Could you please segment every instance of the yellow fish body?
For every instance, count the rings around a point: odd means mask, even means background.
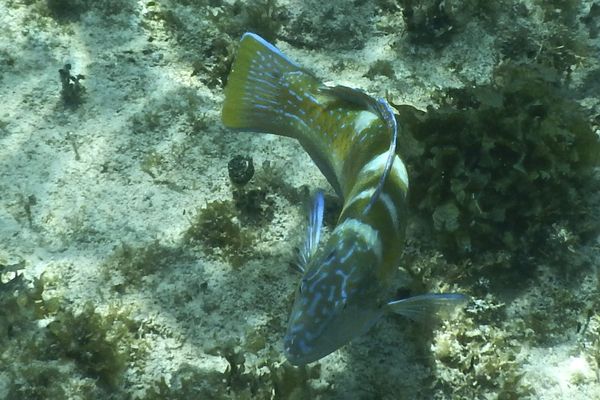
[[[393,112],[385,100],[372,98],[361,91],[343,86],[329,87],[286,57],[275,47],[254,33],[245,33],[226,86],[222,117],[225,126],[239,130],[270,133],[294,138],[298,140],[343,200],[343,207],[336,226],[326,243],[319,244],[324,205],[322,193],[317,194],[310,216],[307,239],[301,254],[303,276],[295,300],[284,341],[285,355],[292,364],[300,365],[315,361],[334,351],[370,328],[385,312],[390,311],[416,318],[440,308],[463,303],[466,297],[459,294],[426,294],[390,302],[390,276],[398,267],[403,247],[406,223],[406,198],[409,185],[407,172],[403,162],[396,154],[397,126]]]

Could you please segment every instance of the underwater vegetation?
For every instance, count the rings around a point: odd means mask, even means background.
[[[38,3],[42,11],[45,11],[51,16],[59,21],[72,21],[77,20],[85,13],[91,10],[97,10],[101,16],[111,16],[123,12],[131,12],[133,9],[133,2],[130,0],[98,0],[94,1],[84,0],[26,0],[30,3]],[[46,10],[42,7],[45,6]]]
[[[76,366],[86,376],[99,380],[100,384],[109,387],[115,387],[119,385],[124,371],[133,356],[138,357],[142,355],[143,348],[132,349],[131,344],[140,325],[129,318],[126,312],[118,306],[112,307],[105,313],[98,312],[92,302],[87,302],[81,310],[75,313],[71,310],[59,310],[54,316],[53,321],[48,324],[47,328],[49,347],[53,349],[55,354],[66,360],[74,362]]]
[[[467,316],[458,327],[452,327],[439,334],[432,345],[432,355],[436,355],[434,362],[438,370],[438,378],[436,382],[437,399],[443,399],[449,393],[455,399],[487,398],[508,399],[526,398],[536,392],[521,380],[523,374],[520,369],[520,335],[508,326],[512,323],[506,321],[502,315],[504,306],[489,299],[479,299],[467,312]]]
[[[192,75],[196,76],[209,87],[223,86],[229,73],[235,50],[235,42],[246,31],[256,32],[274,41],[288,18],[287,10],[279,4],[277,0],[264,0],[248,2],[238,0],[233,2],[215,1],[201,2],[190,0],[181,1],[148,2],[148,11],[144,15],[147,25],[155,30],[165,30],[167,34],[178,42],[181,57],[193,67]],[[206,15],[202,21],[198,21],[197,15]]]
[[[176,400],[199,399],[236,399],[240,400],[263,399],[281,399],[300,400],[309,399],[325,392],[311,387],[310,380],[318,379],[320,375],[320,366],[296,368],[286,363],[278,363],[270,361],[276,357],[263,358],[257,365],[250,367],[246,365],[246,358],[243,354],[246,349],[230,341],[210,351],[226,359],[228,365],[224,373],[204,370],[188,364],[183,364],[173,375],[171,382],[164,380],[155,383],[147,392],[143,399],[151,400],[168,399]]]
[[[252,31],[272,41],[276,39],[283,25],[289,18],[285,8],[280,5],[277,0],[261,0],[249,2],[239,1],[239,0],[230,5],[222,4],[223,9],[223,13],[218,15],[219,21],[222,25],[221,29],[236,38],[240,37],[245,31]]]
[[[257,227],[273,218],[274,213],[272,200],[267,196],[267,192],[263,189],[257,188],[234,188],[232,195],[234,200],[221,200],[208,202],[205,207],[199,208],[191,219],[189,228],[185,232],[183,236],[183,242],[188,246],[194,247],[200,245],[211,255],[224,258],[235,267],[241,267],[254,253],[254,245],[257,240]]]
[[[144,281],[144,277],[163,271],[168,271],[170,266],[177,260],[181,260],[184,256],[179,248],[166,246],[156,240],[142,246],[134,246],[124,243],[119,244],[106,260],[101,269],[105,279],[113,281],[113,289],[121,291],[127,288],[132,288],[139,287]]]
[[[324,2],[319,0],[309,0],[301,3],[300,12],[292,18],[285,33],[286,40],[295,45],[311,49],[329,48],[338,50],[342,48],[346,50],[362,48],[367,40],[374,30],[372,19],[375,14],[376,8],[373,1]],[[269,37],[264,38],[270,41]]]
[[[496,68],[492,83],[458,89],[448,89],[440,94],[440,108],[429,107],[426,114],[413,113],[407,120],[414,144],[405,156],[410,166],[411,182],[411,200],[413,207],[430,220],[432,227],[446,254],[452,257],[473,255],[482,250],[504,249],[516,253],[532,251],[553,224],[562,223],[576,234],[587,235],[599,226],[586,201],[585,190],[592,180],[592,172],[600,154],[600,144],[583,109],[569,97],[554,70],[537,65],[509,64]]]
[[[99,308],[90,302],[80,305],[72,305],[55,292],[53,280],[45,277],[28,281],[19,272],[23,267],[22,263],[10,266],[0,264],[0,344],[3,350],[0,354],[0,383],[11,400],[82,399],[94,398],[169,399],[209,398],[214,399],[269,399],[275,394],[278,398],[301,399],[310,398],[319,392],[308,383],[320,377],[320,366],[299,369],[277,361],[276,355],[262,356],[258,364],[246,365],[246,355],[255,355],[265,347],[264,332],[257,332],[240,345],[238,341],[228,341],[207,352],[226,359],[228,366],[224,371],[208,370],[184,363],[169,377],[164,377],[154,382],[147,382],[144,390],[132,394],[131,385],[140,385],[124,372],[133,365],[143,369],[150,348],[144,336],[153,330],[152,324],[145,325],[132,317],[129,310],[117,304]]]
[[[108,311],[100,313],[91,303],[86,303],[80,311],[75,311],[57,295],[52,293],[53,281],[43,276],[28,283],[21,273],[10,277],[7,273],[10,269],[4,268],[0,271],[3,275],[0,285],[0,344],[4,350],[0,356],[0,362],[7,368],[2,368],[2,378],[8,377],[8,399],[52,399],[67,398],[75,393],[82,398],[97,398],[108,388],[118,386],[124,370],[132,359],[143,354],[143,347],[132,348],[138,326],[121,307],[110,307]],[[63,380],[65,372],[73,376],[72,380]]]
[[[239,36],[247,30],[304,49],[319,74],[327,75],[325,59],[341,56],[336,72],[357,73],[375,81],[367,90],[391,90],[402,81],[413,83],[394,56],[365,64],[350,62],[355,50],[369,44],[409,42],[416,51],[444,56],[442,47],[458,43],[467,26],[480,24],[493,37],[501,64],[490,83],[439,91],[436,106],[423,113],[401,106],[399,119],[407,129],[402,157],[410,163],[412,208],[427,222],[415,228],[433,231],[409,238],[406,268],[416,278],[410,289],[421,292],[453,287],[477,298],[461,318],[445,324],[424,340],[424,353],[409,368],[431,368],[421,386],[424,398],[447,399],[499,398],[508,399],[532,398],[544,392],[528,379],[526,347],[556,348],[581,342],[567,351],[582,352],[592,367],[600,365],[600,320],[596,293],[578,289],[578,279],[564,280],[561,274],[597,265],[595,254],[578,254],[582,245],[600,225],[587,197],[594,180],[590,175],[598,151],[593,131],[600,127],[600,116],[591,119],[572,97],[597,99],[600,70],[588,74],[582,83],[575,81],[597,56],[585,42],[600,32],[600,4],[573,0],[492,1],[390,0],[335,2],[176,0],[135,2],[131,0],[7,0],[8,4],[34,22],[33,44],[61,55],[66,49],[80,59],[78,40],[103,37],[95,23],[120,14],[126,23],[109,25],[118,38],[133,38],[122,48],[89,47],[89,56],[107,55],[106,63],[77,66],[50,66],[50,97],[71,108],[82,104],[91,93],[89,74],[98,78],[117,61],[124,103],[119,117],[129,118],[119,136],[133,139],[101,165],[128,177],[142,169],[149,184],[162,185],[181,196],[201,196],[202,169],[212,161],[210,179],[227,187],[228,172],[231,192],[186,211],[179,241],[119,242],[97,260],[98,265],[44,266],[20,249],[28,264],[0,265],[0,396],[9,399],[283,399],[335,398],[345,375],[356,379],[357,397],[389,396],[385,389],[404,385],[393,380],[413,379],[412,372],[402,373],[388,344],[375,343],[388,358],[373,358],[370,347],[357,343],[368,357],[294,368],[283,362],[279,342],[296,277],[264,273],[261,262],[283,217],[286,224],[305,217],[302,203],[309,199],[308,186],[301,186],[288,168],[226,159],[249,148],[237,149],[236,139],[195,140],[221,134],[215,115]],[[253,316],[265,314],[267,322],[251,322],[236,342],[227,340],[238,333],[223,332],[219,312],[221,301],[235,298],[237,293],[212,281],[210,273],[195,279],[194,271],[216,264],[228,284],[240,276],[258,276],[273,298],[288,297],[275,309],[270,298],[256,310],[258,302],[248,301],[239,307]],[[508,286],[523,289],[521,269],[511,268],[512,280],[495,279],[501,264],[548,272],[535,256],[538,251],[550,256],[542,259],[558,274],[542,285],[536,273],[516,302],[533,298],[517,318],[509,313],[513,298],[502,297]],[[182,288],[171,302],[153,296],[151,305],[190,334],[179,342],[162,322],[153,323],[145,310],[131,310],[120,303],[152,296],[158,283]],[[117,230],[94,236],[84,232],[103,228],[74,217],[63,242],[77,246],[58,256],[89,255],[80,249],[97,247],[96,240],[123,233]],[[47,196],[25,187],[13,215],[26,231],[43,229],[37,215],[47,207]],[[1,80],[8,84],[13,70],[39,65],[5,42],[0,50]],[[180,81],[185,87],[146,96],[150,76],[191,75],[200,82]],[[96,273],[98,292],[86,294],[62,287],[81,277],[78,270]],[[81,166],[87,163],[83,145],[90,132],[81,119],[73,135],[67,134]],[[201,366],[181,360],[180,348],[157,348],[173,339],[211,361]],[[326,195],[325,227],[331,230],[342,205],[336,196]],[[19,121],[8,114],[0,118],[0,136],[18,135]],[[94,182],[93,165],[85,182],[73,174],[59,184],[64,191]],[[385,360],[389,374],[370,378],[364,372]],[[216,348],[204,348],[204,333],[217,331]],[[390,25],[383,35],[376,21],[386,13]],[[142,98],[131,91],[134,80],[145,89]],[[566,86],[572,74],[578,89],[572,94]],[[259,271],[239,270],[250,259]],[[173,133],[187,135],[172,147]],[[194,174],[200,183],[180,184]],[[302,225],[288,237],[300,239]],[[283,268],[290,245],[282,251]],[[109,145],[115,137],[103,131]],[[26,276],[46,270],[38,279]],[[77,28],[90,28],[80,38]],[[34,112],[25,101],[23,112]],[[75,143],[82,142],[80,159]],[[47,237],[33,245],[44,247]],[[181,279],[183,269],[192,280]],[[92,117],[100,108],[80,117]],[[352,348],[340,356],[353,356]]]
[[[254,238],[251,231],[243,228],[240,222],[235,208],[231,201],[214,201],[207,203],[206,207],[198,209],[195,216],[193,216],[190,222],[190,226],[184,234],[183,239],[184,243],[190,246],[202,245],[207,250],[209,254],[215,254],[226,258],[235,266],[241,266],[244,259],[248,257],[251,252],[251,246],[255,239]]]
[[[80,74],[74,75],[71,74],[72,65],[67,63],[63,68],[58,70],[62,86],[61,91],[61,96],[63,101],[66,106],[75,108],[82,103],[85,92],[85,88],[82,84],[81,81],[85,79],[84,75]]]
[[[589,38],[593,39],[597,38],[600,31],[600,3],[595,2],[591,5],[589,11],[587,15],[581,18],[581,21],[585,24],[589,31]]]
[[[455,34],[459,33],[475,16],[489,22],[494,21],[498,8],[502,6],[503,1],[469,0],[424,0],[400,0],[398,3],[402,6],[402,17],[404,21],[408,40],[415,45],[424,45],[439,48],[449,43]]]
[[[231,185],[231,199],[211,201],[196,210],[190,217],[189,226],[183,234],[183,243],[187,246],[193,248],[200,246],[210,255],[225,259],[237,268],[241,267],[248,259],[256,255],[256,245],[275,216],[277,208],[273,193],[277,192],[289,198],[290,202],[296,203],[304,198],[301,191],[284,183],[280,172],[271,167],[269,162],[264,162],[257,174],[253,160],[250,156],[235,155],[227,162],[227,169]]]

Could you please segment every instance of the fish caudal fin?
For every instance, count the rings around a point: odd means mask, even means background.
[[[303,99],[292,90],[286,78],[291,73],[309,76],[299,67],[286,57],[276,48],[254,33],[245,33],[242,37],[237,56],[232,67],[225,90],[225,99],[222,112],[222,121],[226,127],[248,131],[257,131],[291,136],[291,132],[286,132],[286,121],[289,125],[296,117],[293,110],[298,110]]]

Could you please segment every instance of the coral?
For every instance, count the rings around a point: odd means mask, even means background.
[[[482,250],[505,249],[517,254],[526,254],[536,248],[543,248],[546,227],[556,223],[565,224],[575,235],[586,235],[595,229],[584,192],[592,180],[592,169],[597,164],[600,153],[600,144],[584,112],[561,88],[558,76],[553,70],[538,66],[506,64],[495,71],[493,84],[447,90],[442,96],[440,109],[429,108],[425,116],[415,112],[408,118],[400,117],[400,121],[406,124],[416,142],[404,149],[411,173],[411,204],[430,220],[446,254],[452,257],[476,253]]]

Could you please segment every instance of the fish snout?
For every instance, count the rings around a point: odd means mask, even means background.
[[[299,366],[307,363],[306,359],[310,349],[306,345],[305,340],[297,335],[293,335],[287,334],[284,339],[284,354],[286,358],[291,364]]]

